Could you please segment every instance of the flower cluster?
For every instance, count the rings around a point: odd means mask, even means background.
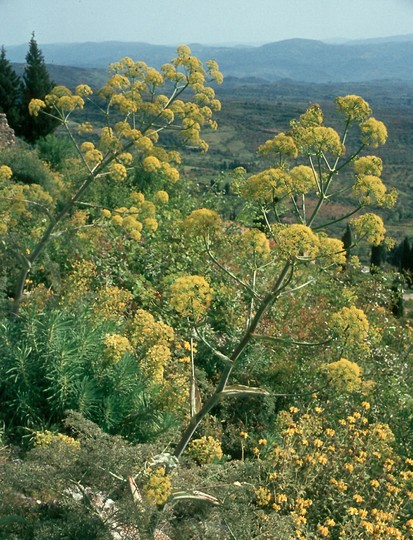
[[[386,127],[383,122],[379,121],[374,118],[370,118],[363,122],[360,126],[363,144],[372,148],[376,148],[385,144],[387,139],[387,131]]]
[[[349,95],[344,97],[338,97],[335,101],[339,110],[344,114],[348,121],[353,121],[360,122],[366,119],[371,115],[372,111],[368,103],[363,99],[359,96],[355,95]]]
[[[120,334],[106,334],[103,340],[105,347],[104,355],[106,360],[107,360],[111,363],[116,363],[120,361],[123,356],[127,353],[133,353],[134,350],[128,338]]]
[[[172,357],[172,348],[175,337],[172,327],[160,321],[156,321],[152,314],[142,309],[138,309],[131,320],[129,320],[125,328],[127,337],[138,355],[140,368],[151,384],[158,385],[164,384],[165,380],[164,378],[165,370]]]
[[[143,487],[143,497],[146,502],[151,505],[164,505],[172,493],[172,486],[170,478],[163,466],[150,471],[148,479]]]
[[[42,431],[36,431],[32,440],[33,446],[36,447],[46,447],[50,446],[54,444],[64,444],[72,447],[77,450],[80,448],[80,442],[72,437],[61,433],[54,433],[47,430]]]
[[[309,538],[378,538],[382,540],[410,538],[412,533],[411,513],[413,506],[413,460],[400,458],[391,447],[395,437],[388,425],[371,422],[368,417],[370,406],[369,402],[364,402],[349,411],[336,421],[324,414],[322,407],[315,405],[302,413],[296,406],[279,415],[277,443],[262,445],[255,454],[259,457],[261,474],[266,472],[266,476],[255,489],[255,504],[268,513],[275,512],[283,516],[288,516],[295,522],[295,539],[302,540]]]
[[[210,286],[203,276],[195,275],[179,277],[171,286],[169,292],[169,302],[172,308],[182,317],[189,317],[196,321],[198,321],[206,315],[212,300],[213,292]]]
[[[270,252],[270,244],[268,239],[264,233],[257,229],[253,228],[249,229],[242,234],[240,239],[243,250],[247,257],[254,259],[258,257],[265,260],[268,259]]]
[[[369,323],[364,311],[354,306],[349,307],[344,307],[338,312],[333,314],[331,318],[331,329],[349,344],[358,344],[367,338],[369,329]]]
[[[0,166],[0,183],[6,182],[12,178],[13,174],[12,169],[9,167],[5,165],[1,165],[3,166]]]
[[[298,154],[298,150],[293,138],[290,136],[283,133],[280,133],[271,140],[266,141],[265,143],[258,148],[258,150],[263,157],[271,159],[283,157],[296,158]]]
[[[216,211],[203,208],[192,211],[191,213],[183,222],[183,227],[190,235],[195,237],[199,236],[204,237],[208,237],[212,236],[220,229],[222,221],[219,215]]]
[[[319,237],[314,233],[310,227],[299,224],[294,224],[290,226],[279,226],[273,227],[273,234],[277,252],[282,257],[287,260],[291,260],[303,258],[308,259],[312,259],[316,257],[319,251]]]
[[[204,436],[197,439],[193,439],[188,447],[187,454],[199,464],[207,464],[222,458],[223,454],[220,442],[213,437],[209,436]]]
[[[355,363],[343,358],[338,361],[323,365],[323,367],[327,374],[329,384],[337,390],[336,391],[350,393],[359,390],[362,384],[362,369]]]
[[[155,217],[156,213],[156,206],[150,201],[146,200],[144,195],[139,192],[131,192],[130,197],[133,204],[128,207],[120,207],[113,210],[103,209],[101,214],[104,219],[110,220],[111,224],[117,228],[122,228],[128,235],[131,239],[137,241],[141,240],[143,228],[150,233],[155,233],[158,227],[158,222]]]
[[[129,290],[112,285],[106,285],[96,291],[96,297],[93,303],[93,312],[96,317],[106,320],[113,320],[116,322],[122,322],[124,318],[126,310],[130,307],[133,300],[133,295]]]
[[[318,258],[330,265],[332,264],[340,266],[346,264],[346,255],[343,242],[339,239],[333,238],[327,236],[322,233],[319,233],[319,249]]]
[[[354,169],[357,175],[357,179],[352,188],[353,195],[359,202],[362,206],[371,205],[376,205],[391,208],[397,202],[397,193],[394,189],[388,192],[386,187],[380,178],[382,171],[383,164],[381,159],[375,156],[365,156],[357,159],[354,164]]]
[[[384,241],[386,229],[385,229],[383,221],[380,217],[375,214],[371,213],[366,213],[359,217],[352,220],[351,223],[357,236],[361,239],[364,239],[371,244],[376,245],[376,246],[380,244]]]

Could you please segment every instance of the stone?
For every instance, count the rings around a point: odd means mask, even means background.
[[[13,129],[9,126],[6,115],[4,113],[0,113],[0,148],[12,146],[16,143],[15,134]]]

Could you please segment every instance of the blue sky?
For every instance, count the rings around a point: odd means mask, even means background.
[[[46,43],[119,40],[124,41],[142,41],[155,44],[201,43],[206,44],[241,43],[259,44],[297,37],[315,39],[347,38],[354,39],[399,35],[413,33],[413,0],[176,0],[0,0],[0,45],[16,45],[28,42],[33,30],[39,44]]]

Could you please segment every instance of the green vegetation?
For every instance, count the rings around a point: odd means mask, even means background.
[[[0,55],[0,110],[6,114],[9,123],[17,135],[32,143],[52,132],[58,126],[58,122],[50,117],[44,116],[40,118],[35,118],[29,114],[28,105],[32,99],[43,99],[55,84],[50,79],[44,59],[33,34],[29,43],[29,49],[26,56],[26,62],[23,74],[23,80],[16,74],[7,59],[4,47],[2,47]]]
[[[31,148],[23,144],[0,152],[0,251],[1,255],[0,408],[0,539],[118,538],[225,539],[413,539],[413,389],[411,308],[400,304],[410,275],[412,249],[408,238],[397,246],[388,236],[383,218],[396,203],[397,194],[389,184],[384,151],[388,130],[365,99],[351,93],[339,94],[331,104],[279,103],[268,118],[268,103],[243,104],[234,97],[223,113],[214,92],[223,79],[215,61],[201,62],[183,45],[171,61],[158,70],[127,58],[110,66],[109,78],[99,91],[83,83],[72,89],[59,85],[28,103],[33,118],[49,117],[61,127]],[[224,125],[222,132],[207,133],[217,128],[216,115]],[[371,262],[371,271],[364,272],[364,261]],[[243,113],[232,126],[229,119]]]

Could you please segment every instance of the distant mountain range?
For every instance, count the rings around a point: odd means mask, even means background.
[[[290,79],[294,81],[326,83],[333,82],[351,82],[388,80],[413,81],[413,33],[412,35],[334,43],[303,39],[293,39],[276,42],[260,46],[206,46],[198,44],[190,45],[192,52],[202,60],[217,59],[224,76],[256,78],[271,82],[283,79]],[[64,43],[39,45],[44,55],[47,64],[85,68],[106,68],[110,64],[126,56],[158,67],[174,58],[176,47],[153,45],[145,43],[114,41],[110,42]],[[28,45],[8,46],[6,50],[8,59],[15,63],[24,63]]]

